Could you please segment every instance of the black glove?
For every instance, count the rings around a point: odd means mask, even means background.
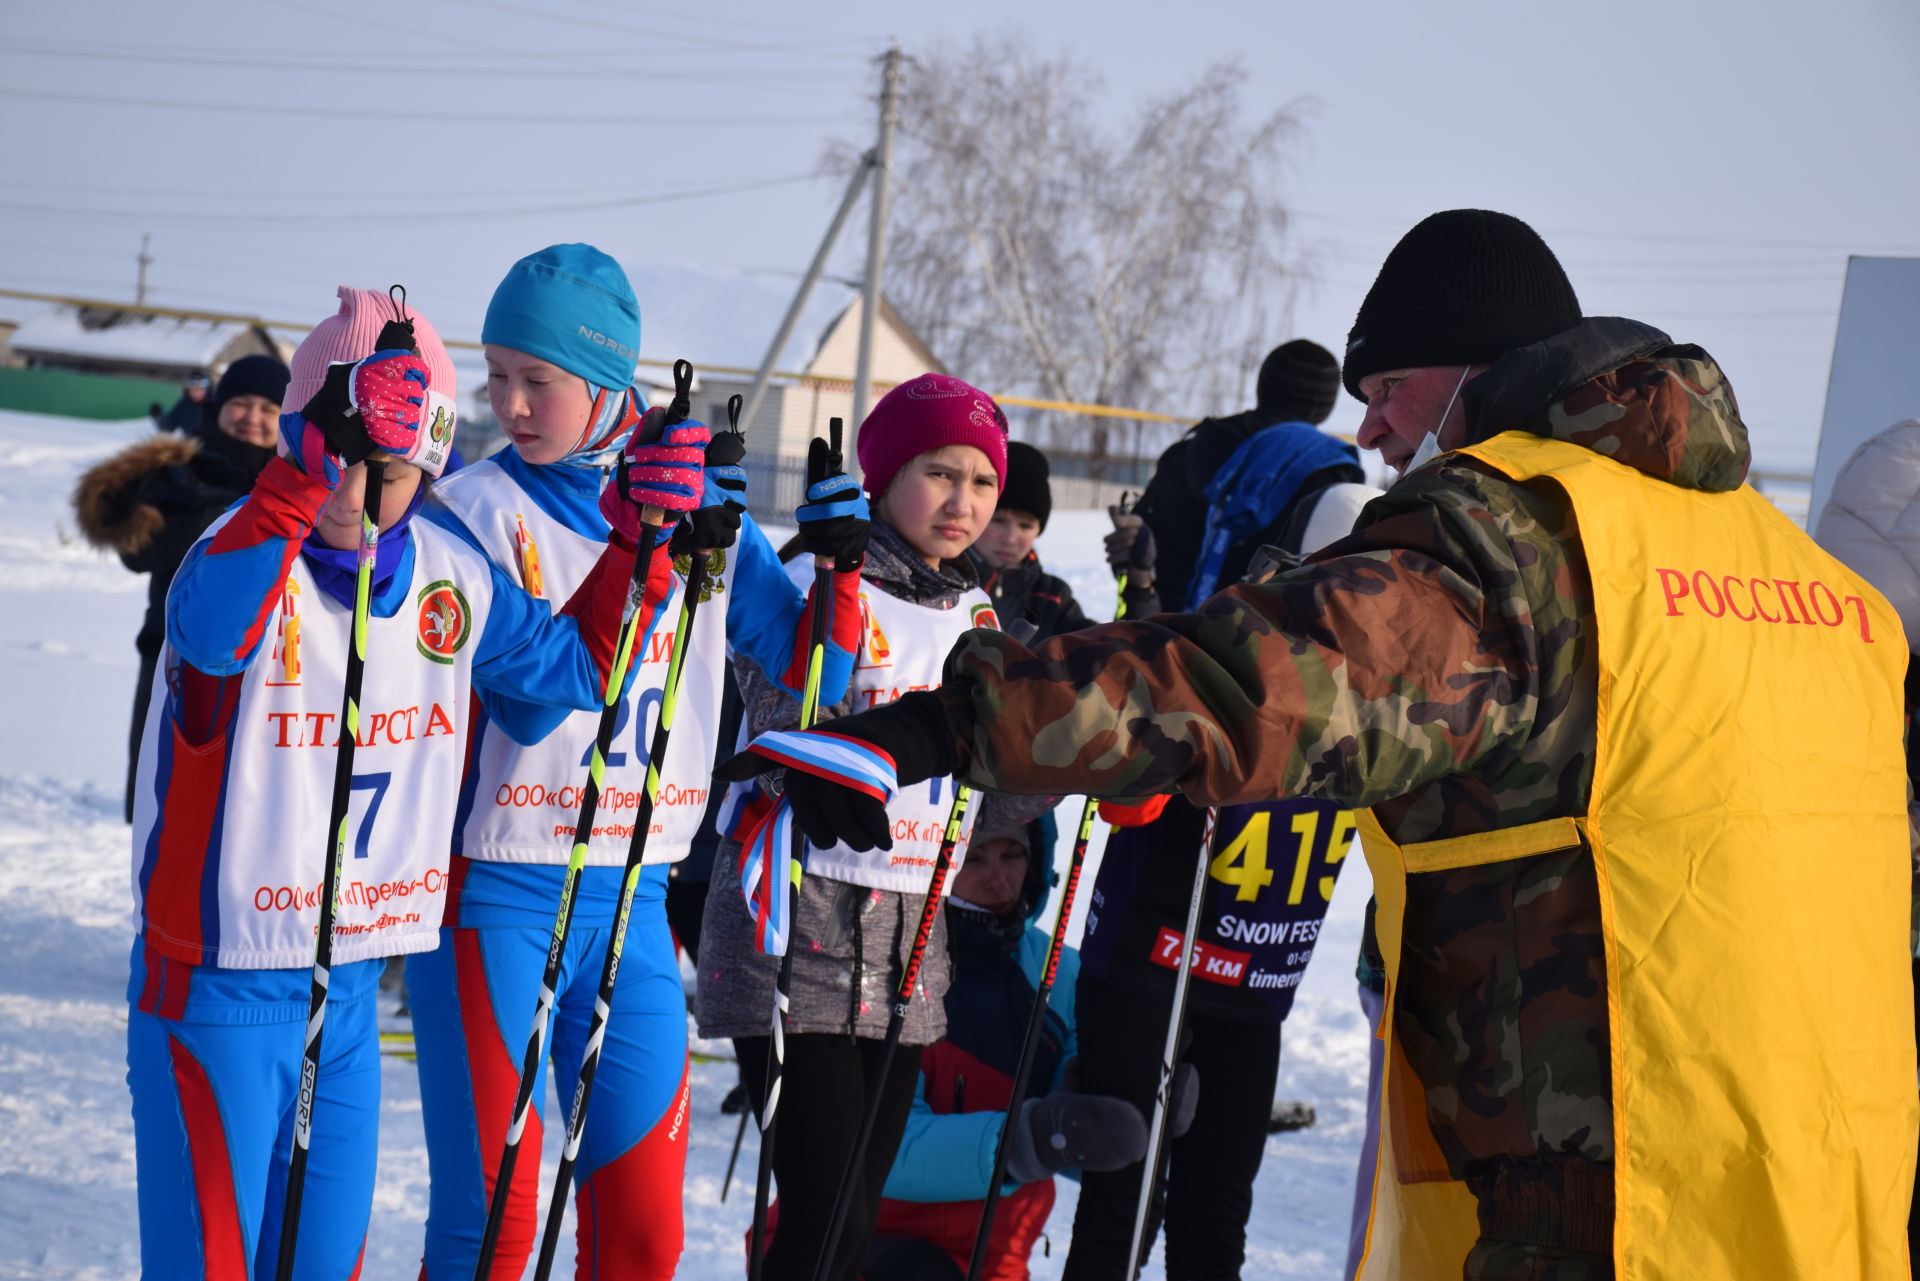
[[[1007,1123],[1013,1126],[1006,1174],[1010,1180],[1023,1184],[1046,1178],[1065,1168],[1111,1172],[1143,1161],[1147,1142],[1147,1125],[1139,1110],[1127,1101],[1111,1097],[1062,1091],[1025,1102],[1018,1117],[1009,1117]]]
[[[685,515],[675,526],[671,537],[670,554],[676,558],[689,555],[698,550],[712,552],[731,547],[736,540],[742,523],[741,512],[729,502],[698,509]]]
[[[945,713],[936,692],[911,692],[890,704],[830,721],[831,733],[861,739],[889,753],[895,761],[899,786],[903,788],[933,777],[953,774],[958,763]],[[868,794],[792,768],[784,775],[784,794],[791,803],[794,819],[815,847],[826,847],[843,842],[856,851],[893,848],[885,806]],[[741,781],[775,767],[775,763],[749,749],[727,760],[714,770],[714,779],[725,782]]]
[[[1156,562],[1156,547],[1152,532],[1142,517],[1115,507],[1109,507],[1109,514],[1116,527],[1103,539],[1107,561],[1114,574],[1127,573],[1131,577],[1143,574],[1149,582]]]
[[[746,505],[746,472],[741,464],[746,452],[744,437],[735,430],[713,435],[706,449],[704,475],[724,495],[721,503],[699,508],[683,517],[674,530],[669,553],[676,558],[690,554],[696,550],[719,551],[736,543]]]
[[[350,466],[364,461],[377,447],[369,434],[352,398],[351,381],[356,364],[348,362],[330,364],[321,389],[312,396],[300,412],[305,421],[320,431],[330,451]],[[376,340],[375,353],[402,350],[419,355],[411,321],[387,321]]]
[[[1192,1126],[1199,1102],[1200,1082],[1197,1069],[1192,1063],[1177,1064],[1173,1078],[1168,1119],[1168,1133],[1173,1140],[1183,1137]]]
[[[795,513],[804,550],[818,560],[832,559],[837,572],[857,572],[864,560],[869,537],[868,504],[858,485],[841,470],[828,442],[817,437],[809,444],[806,497]]]

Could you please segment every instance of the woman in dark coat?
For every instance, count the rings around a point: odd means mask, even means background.
[[[85,472],[72,496],[80,530],[92,545],[115,552],[132,572],[150,574],[148,607],[135,643],[142,662],[133,706],[125,813],[131,822],[137,749],[148,708],[153,675],[165,633],[165,602],[173,577],[188,550],[212,521],[250,490],[256,477],[274,453],[281,403],[290,375],[286,364],[270,355],[249,355],[236,360],[223,374],[198,426],[179,435],[159,432]]]

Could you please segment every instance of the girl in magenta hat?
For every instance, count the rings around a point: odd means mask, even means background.
[[[887,808],[896,838],[892,850],[861,854],[844,845],[811,850],[789,943],[794,955],[775,1168],[782,1204],[766,1262],[767,1281],[811,1276],[869,1091],[879,1090],[884,1101],[835,1258],[824,1276],[851,1281],[862,1273],[882,1186],[892,1164],[918,1080],[921,1051],[946,1031],[942,1002],[950,971],[943,923],[936,925],[898,1051],[884,1079],[877,1079],[889,1008],[914,936],[952,796],[951,779],[937,779],[901,793]],[[1007,465],[1005,419],[990,397],[956,378],[929,372],[891,390],[857,431],[857,455],[874,513],[859,600],[861,635],[846,699],[820,712],[822,718],[889,703],[908,690],[937,687],[945,655],[964,631],[997,623],[965,552],[991,520]],[[698,1015],[702,1036],[733,1038],[755,1106],[761,1106],[771,1042],[768,1027],[778,960],[757,950],[754,919],[740,895],[715,891],[708,896],[699,971]],[[798,704],[748,661],[736,665],[753,734],[797,723]],[[788,566],[797,584],[812,581],[812,560],[803,554]],[[720,859],[738,858],[738,845],[730,842]]]

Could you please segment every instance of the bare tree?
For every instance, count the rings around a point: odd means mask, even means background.
[[[950,369],[995,389],[1069,401],[1213,411],[1236,401],[1291,307],[1296,274],[1287,261],[1288,216],[1275,191],[1285,143],[1299,122],[1292,105],[1247,125],[1241,121],[1244,74],[1232,64],[1212,65],[1185,89],[1145,103],[1128,130],[1117,134],[1095,120],[1099,80],[1069,57],[1042,59],[1005,34],[914,61],[904,83],[886,283],[887,297]],[[1087,452],[1095,475],[1104,475],[1122,419],[1050,419],[1053,445]],[[1137,424],[1126,423],[1123,437],[1136,453],[1148,442]]]

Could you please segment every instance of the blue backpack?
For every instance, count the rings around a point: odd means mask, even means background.
[[[1283,422],[1263,429],[1243,441],[1216,473],[1204,492],[1208,503],[1207,524],[1185,607],[1192,611],[1218,590],[1222,568],[1230,550],[1275,522],[1294,499],[1303,483],[1317,471],[1344,464],[1358,465],[1356,446],[1329,435],[1304,422]]]

